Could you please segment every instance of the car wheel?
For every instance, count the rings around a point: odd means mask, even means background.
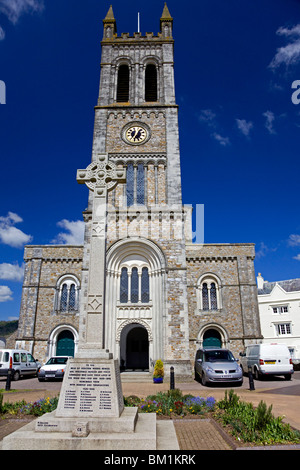
[[[291,380],[292,376],[291,374],[288,374],[284,375],[285,380]]]
[[[13,376],[13,380],[16,381],[18,381],[20,378],[20,373],[19,371],[15,371]]]
[[[254,376],[256,380],[260,380],[261,376],[261,375],[258,370],[258,369],[255,368],[254,372]]]
[[[206,386],[207,385],[207,381],[205,375],[205,374],[206,373],[202,372],[201,382],[203,386]]]

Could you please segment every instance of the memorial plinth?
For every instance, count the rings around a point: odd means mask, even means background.
[[[87,362],[84,358],[79,359],[78,358],[70,360],[65,373],[65,378],[62,386],[61,395],[62,399],[59,402],[56,412],[56,417],[87,417],[99,418],[108,417],[119,417],[124,409],[123,399],[118,361],[111,359],[102,359],[98,361]]]

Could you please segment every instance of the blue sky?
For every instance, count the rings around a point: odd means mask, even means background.
[[[300,277],[299,162],[300,138],[300,96],[297,92],[300,82],[300,0],[191,0],[187,2],[168,0],[168,7],[174,19],[176,93],[179,112],[183,199],[185,204],[205,204],[204,242],[209,243],[256,243],[255,269],[270,281]],[[88,166],[91,157],[94,111],[99,87],[102,29],[102,20],[112,2],[119,32],[136,32],[138,11],[141,17],[141,32],[152,31],[157,34],[164,2],[160,0],[144,1],[62,0],[0,0],[0,99],[3,103],[3,81],[6,87],[6,104],[0,106],[0,151],[2,171],[0,190],[0,320],[18,317],[20,305],[23,270],[23,252],[25,244],[76,243],[82,238],[82,213],[87,203],[87,189],[76,183],[76,170]]]

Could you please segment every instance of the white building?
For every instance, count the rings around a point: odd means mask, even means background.
[[[272,282],[265,281],[259,272],[257,279],[259,312],[260,313],[261,332],[264,338],[263,342],[283,343],[287,345],[290,351],[294,364],[300,364],[300,279],[293,279],[284,281]]]

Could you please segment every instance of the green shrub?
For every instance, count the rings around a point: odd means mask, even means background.
[[[290,442],[296,443],[300,442],[300,432],[292,429],[289,424],[284,424],[281,417],[275,418],[272,412],[272,406],[267,407],[266,403],[261,401],[256,409],[251,403],[247,403],[239,400],[239,398],[231,389],[228,395],[226,390],[224,399],[218,402],[218,408],[222,410],[221,414],[217,413],[216,417],[225,425],[229,426],[230,432],[237,438],[241,439],[245,442],[251,442],[261,444],[266,444]]]

